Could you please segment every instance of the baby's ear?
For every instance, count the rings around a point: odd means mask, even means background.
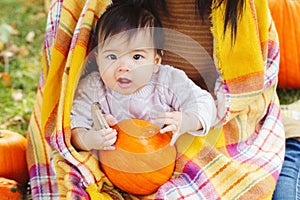
[[[158,53],[156,53],[155,58],[155,64],[161,64],[163,52],[164,51],[160,50],[161,55]]]
[[[162,60],[161,56],[157,55],[156,55],[155,59],[155,63],[153,71],[155,73],[157,73]]]

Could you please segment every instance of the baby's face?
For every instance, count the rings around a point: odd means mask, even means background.
[[[125,95],[132,94],[147,84],[151,78],[152,74],[157,71],[161,59],[154,48],[152,34],[148,31],[139,31],[130,38],[124,33],[117,34],[107,39],[103,46],[98,47],[97,62],[98,66],[103,82],[111,89]]]

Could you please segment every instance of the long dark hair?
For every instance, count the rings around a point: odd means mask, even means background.
[[[158,8],[160,8],[166,12],[167,14],[167,6],[165,0],[112,0],[113,2],[113,4],[121,4],[126,3],[133,4],[137,6],[141,7],[150,11],[155,17],[159,18],[158,12]]]
[[[225,34],[228,29],[230,29],[232,39],[236,39],[238,20],[241,15],[242,15],[245,3],[245,0],[195,0],[195,3],[199,11],[200,15],[203,19],[205,13],[211,6],[213,1],[215,4],[217,6],[211,9],[215,9],[219,7],[223,4],[225,5],[224,29],[223,33]],[[145,8],[149,10],[155,15],[158,16],[157,10],[158,8],[162,9],[165,13],[168,13],[167,5],[165,1],[166,0],[113,0],[114,3],[118,3],[127,2],[129,1],[135,4]]]
[[[238,18],[242,15],[245,3],[245,0],[217,0],[219,1],[217,5],[217,7],[224,3],[225,4],[225,12],[224,25],[224,29],[223,33],[225,34],[228,27],[232,28],[231,29],[231,36],[234,40],[236,38],[237,30]],[[204,1],[206,0],[198,0],[198,2]]]

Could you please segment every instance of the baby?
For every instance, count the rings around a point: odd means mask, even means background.
[[[161,65],[163,53],[162,48],[164,39],[162,25],[159,19],[149,11],[139,6],[124,4],[112,4],[100,18],[97,23],[96,29],[97,33],[97,43],[96,60],[99,71],[89,73],[80,80],[75,95],[71,115],[71,126],[72,130],[71,141],[76,148],[82,150],[112,150],[117,137],[117,132],[111,128],[104,128],[100,130],[93,129],[93,122],[90,109],[92,104],[96,102],[100,103],[109,125],[113,125],[122,120],[133,118],[146,120],[162,126],[160,133],[173,132],[170,145],[174,144],[179,136],[183,134],[191,134],[195,136],[206,135],[216,118],[216,108],[213,98],[210,94],[193,83],[183,71],[167,65]]]

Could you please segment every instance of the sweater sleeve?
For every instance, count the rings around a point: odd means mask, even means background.
[[[203,129],[194,132],[190,132],[190,134],[195,135],[206,135],[214,122],[216,118],[216,106],[213,98],[210,93],[202,89],[198,86],[191,80],[187,76],[182,70],[177,69],[170,66],[161,66],[161,78],[164,78],[163,92],[167,102],[172,106],[174,110],[186,113],[192,114],[198,118],[202,125]]]
[[[79,81],[77,89],[74,98],[71,113],[70,120],[71,118],[71,128],[80,128],[78,127],[89,129],[92,127],[93,122],[91,116],[91,104],[97,101],[97,94],[102,91],[103,91],[103,85],[101,81],[100,80],[100,76],[98,72],[93,72],[85,77]]]

